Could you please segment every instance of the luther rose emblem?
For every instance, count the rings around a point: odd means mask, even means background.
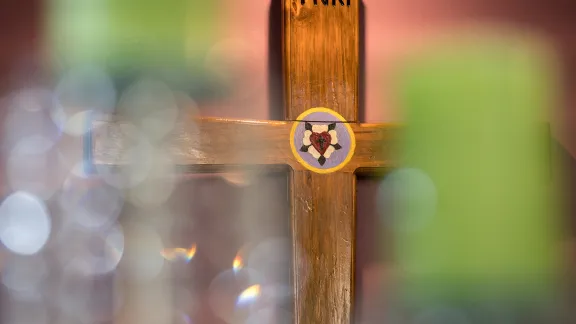
[[[293,125],[290,139],[292,150],[296,158],[305,168],[318,173],[328,173],[336,171],[344,167],[353,156],[355,145],[355,141],[354,134],[350,126],[342,116],[330,109],[326,108],[313,108],[300,115],[297,121]]]
[[[321,166],[323,166],[328,158],[337,150],[342,148],[338,143],[338,139],[336,129],[336,123],[332,123],[327,125],[313,125],[308,122],[305,122],[305,127],[306,131],[304,133],[303,144],[300,150],[303,152],[308,152],[316,159]]]

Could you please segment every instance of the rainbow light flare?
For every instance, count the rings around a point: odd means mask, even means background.
[[[238,255],[234,258],[233,262],[233,266],[232,267],[234,272],[238,272],[240,270],[244,267],[244,263],[242,257],[239,255]]]
[[[181,260],[187,263],[191,261],[196,253],[196,244],[192,244],[190,248],[186,249],[187,248],[166,248],[161,251],[161,255],[167,260],[173,262]]]
[[[249,287],[246,289],[238,296],[236,305],[237,304],[239,306],[243,306],[253,302],[254,301],[261,295],[261,286],[257,284]]]

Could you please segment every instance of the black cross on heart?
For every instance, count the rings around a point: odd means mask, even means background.
[[[327,150],[332,145],[336,151],[342,148],[339,144],[331,144],[332,140],[332,136],[330,135],[329,131],[336,129],[336,123],[328,124],[328,131],[319,133],[312,130],[313,126],[309,122],[305,122],[305,129],[312,132],[309,139],[311,144],[309,145],[303,145],[300,150],[303,152],[308,152],[310,146],[313,146],[320,155],[318,161],[321,166],[325,164],[327,158],[323,156]]]

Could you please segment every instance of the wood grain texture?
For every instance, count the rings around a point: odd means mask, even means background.
[[[294,122],[225,119],[219,118],[190,118],[177,124],[173,132],[167,136],[163,142],[157,144],[176,165],[185,167],[186,171],[201,172],[215,172],[233,169],[260,166],[283,169],[288,165],[294,170],[305,170],[294,157],[289,146],[289,133]],[[130,121],[112,117],[105,120],[92,121],[92,163],[99,165],[122,166],[130,164],[130,157],[127,153],[146,138]],[[359,170],[388,168],[394,166],[393,155],[393,145],[397,127],[383,124],[360,124],[352,123],[351,127],[356,135],[356,152],[352,160],[343,168],[344,172],[355,172]]]
[[[339,172],[325,175],[306,171],[293,171],[291,181],[292,197],[292,224],[294,244],[295,318],[297,323],[350,323],[353,294],[355,211],[355,191],[356,178],[354,174],[349,172]]]
[[[323,5],[321,1],[317,1],[318,5],[314,5],[314,1],[308,0],[303,6],[300,0],[284,0],[284,70],[286,110],[286,118],[293,121],[303,112],[314,107],[326,107],[336,110],[348,121],[357,121],[359,62],[359,0],[352,0],[349,6],[341,6],[337,0],[336,5],[332,5],[332,1],[328,1],[329,5]]]
[[[290,123],[281,122],[246,120],[235,120],[216,118],[202,118],[196,119],[188,118],[187,121],[178,123],[164,141],[155,145],[164,151],[176,165],[192,167],[197,172],[210,172],[225,168],[237,166],[262,165],[282,165],[291,164],[293,157],[286,140],[290,130]],[[145,136],[134,126],[127,121],[118,119],[107,121],[94,121],[93,126],[93,158],[95,164],[114,165],[126,165],[130,163],[130,157],[124,154],[144,140]]]
[[[305,170],[292,172],[292,219],[294,244],[295,320],[297,324],[350,323],[354,296],[353,292],[355,231],[355,169],[365,164],[375,167],[385,166],[379,160],[380,153],[377,140],[386,136],[383,128],[354,125],[353,129],[357,137],[357,149],[353,160],[343,169],[338,172],[329,174],[318,174]],[[300,114],[311,108],[322,107],[333,109],[350,122],[356,122],[358,117],[359,35],[359,0],[351,1],[351,6],[332,5],[330,0],[326,6],[322,2],[306,1],[303,6],[300,0],[284,0],[284,68],[286,119],[295,121]]]

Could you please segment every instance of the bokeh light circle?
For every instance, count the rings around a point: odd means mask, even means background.
[[[48,268],[45,261],[39,254],[32,257],[28,256],[22,257],[16,257],[10,258],[10,262],[6,264],[1,273],[1,280],[3,285],[8,288],[11,296],[14,300],[27,301],[42,301],[43,285],[48,276]]]
[[[284,238],[270,238],[255,245],[247,254],[246,263],[249,268],[254,270],[263,275],[266,281],[266,284],[283,283],[285,278],[289,278],[291,270],[292,243],[290,239]]]
[[[104,275],[113,272],[119,264],[124,254],[125,238],[120,224],[116,224],[108,229],[95,232],[79,231],[74,231],[65,237],[65,242],[60,241],[60,245],[71,244],[70,246],[61,246],[61,254],[60,259],[66,264],[68,269],[82,275],[87,277],[91,276]]]
[[[141,184],[153,175],[158,175],[159,170],[165,174],[170,172],[172,166],[165,162],[170,160],[165,156],[169,155],[161,148],[156,147],[144,137],[138,137],[142,133],[132,124],[126,124],[124,134],[135,141],[135,145],[128,148],[121,153],[119,164],[125,167],[117,168],[107,165],[96,165],[97,174],[106,182],[112,186],[121,189],[131,189]]]
[[[58,201],[68,220],[88,229],[97,229],[109,226],[115,222],[119,216],[124,204],[124,192],[121,190],[95,177],[84,177],[82,173],[78,175],[72,171],[62,186]]]
[[[32,255],[38,253],[44,246],[49,238],[51,230],[51,219],[48,210],[43,201],[28,193],[20,191],[12,194],[5,199],[0,206],[0,240],[8,249],[14,253],[22,255]]]
[[[20,190],[25,191],[40,197],[45,200],[51,198],[54,193],[61,185],[65,176],[59,151],[52,148],[54,144],[49,138],[38,135],[21,138],[11,151],[7,161],[7,174],[10,187],[15,191]]]
[[[52,146],[57,143],[60,138],[62,133],[58,126],[50,117],[50,112],[52,108],[54,96],[52,92],[46,89],[38,88],[22,89],[13,95],[9,100],[8,113],[4,120],[4,135],[3,140],[4,146],[10,149],[23,138],[37,136],[48,139]]]
[[[155,154],[151,154],[148,158],[148,174],[142,181],[131,189],[129,195],[130,201],[137,206],[143,206],[147,207],[164,205],[172,194],[175,188],[177,178],[174,163],[169,159],[167,154],[163,154],[159,152]]]
[[[109,75],[102,69],[96,66],[83,66],[68,71],[59,82],[55,89],[54,100],[50,115],[53,122],[64,132],[70,135],[78,136],[86,133],[89,129],[87,126],[85,118],[90,114],[94,116],[112,114],[116,104],[116,92],[113,81]]]
[[[129,89],[125,91],[120,100],[118,109],[120,113],[130,119],[148,139],[154,142],[161,139],[174,129],[175,124],[178,118],[179,112],[175,96],[169,87],[162,82],[152,79],[141,79],[133,84]]]

